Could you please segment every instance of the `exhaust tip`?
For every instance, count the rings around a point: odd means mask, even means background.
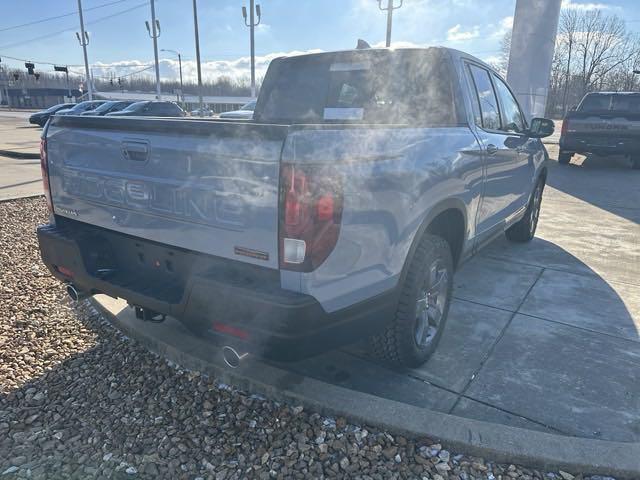
[[[83,292],[79,290],[72,284],[68,284],[66,287],[66,291],[71,300],[75,303],[77,303],[87,297],[86,293]]]
[[[231,368],[237,368],[245,357],[249,354],[245,353],[239,354],[234,348],[230,346],[224,346],[222,350],[224,360],[227,366]]]

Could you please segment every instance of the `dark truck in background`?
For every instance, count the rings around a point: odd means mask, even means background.
[[[561,133],[559,163],[568,164],[574,154],[594,154],[602,156],[621,155],[628,156],[634,169],[640,169],[640,92],[600,92],[587,94],[576,109],[568,113],[564,120]]]

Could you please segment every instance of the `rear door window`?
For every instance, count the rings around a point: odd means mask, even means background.
[[[483,68],[473,65],[468,66],[472,77],[480,107],[481,121],[481,126],[488,130],[501,130],[501,119],[496,95],[490,77],[489,72]]]

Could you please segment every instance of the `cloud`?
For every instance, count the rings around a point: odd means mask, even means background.
[[[588,11],[593,10],[608,9],[610,6],[602,3],[590,3],[592,2],[584,3],[578,3],[571,0],[562,0],[562,9]]]
[[[505,34],[513,29],[514,16],[507,16],[502,19],[498,24],[492,24],[488,25],[488,30],[492,30],[490,37],[494,39],[500,39],[504,38]]]
[[[480,30],[479,26],[474,26],[471,30],[467,31],[462,31],[462,25],[458,24],[448,30],[447,31],[447,41],[467,41],[476,38],[480,35]]]
[[[229,78],[233,81],[247,81],[250,77],[250,56],[229,60],[202,61],[201,66],[203,81],[211,81],[223,77]],[[95,63],[91,66],[94,76],[108,77],[117,77],[139,72],[131,76],[144,76],[152,78],[155,74],[152,62],[148,62],[137,60],[129,60],[108,63],[100,62]],[[269,64],[273,59],[284,56],[291,56],[309,53],[318,53],[322,51],[318,49],[303,51],[278,52],[255,57],[256,78],[264,77]],[[169,58],[160,58],[159,63],[161,79],[174,80],[179,79],[179,64],[177,59]],[[183,79],[188,82],[195,82],[197,78],[197,66],[195,60],[182,60]]]

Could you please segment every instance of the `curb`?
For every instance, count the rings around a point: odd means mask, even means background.
[[[632,479],[640,478],[640,443],[614,442],[558,435],[464,418],[425,409],[330,384],[283,370],[250,357],[234,371],[224,365],[219,348],[189,333],[179,321],[168,317],[164,323],[150,325],[135,319],[132,313],[119,301],[101,295],[90,299],[90,303],[118,329],[128,337],[136,340],[153,352],[187,369],[200,371],[242,390],[263,394],[273,399],[297,404],[324,415],[346,417],[350,422],[374,426],[387,431],[416,438],[427,437],[437,440],[452,451],[489,459],[496,462],[520,464],[547,471],[564,471]]]
[[[0,156],[18,159],[40,159],[40,154],[38,153],[23,152],[19,152],[12,150],[0,150]]]

